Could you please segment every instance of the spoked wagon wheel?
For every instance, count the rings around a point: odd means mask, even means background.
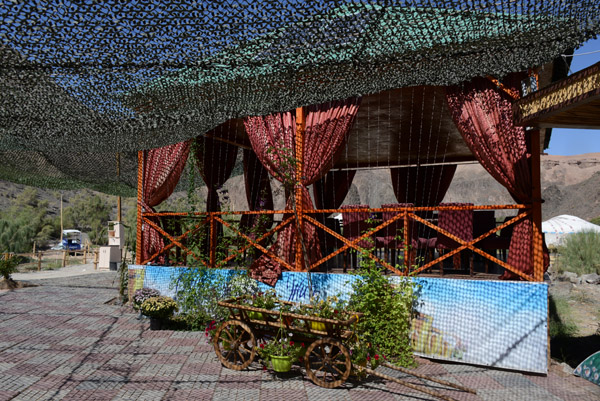
[[[252,330],[246,323],[236,320],[230,320],[225,322],[218,328],[214,338],[213,343],[216,355],[225,367],[234,370],[242,370],[248,367],[254,359],[256,352],[256,339]]]
[[[334,388],[339,386],[345,382],[349,376],[351,371],[351,362],[350,355],[346,347],[338,340],[326,337],[312,343],[308,348],[305,355],[305,367],[308,375],[313,382],[321,387],[330,388]]]

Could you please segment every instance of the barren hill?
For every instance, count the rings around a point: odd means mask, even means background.
[[[588,220],[600,216],[600,153],[572,156],[542,156],[541,163],[542,196],[545,200],[543,207],[543,220],[562,214],[572,214]],[[477,204],[495,204],[514,203],[507,191],[499,184],[478,164],[466,164],[458,167],[455,177],[443,202],[471,202]],[[361,170],[357,174],[344,204],[367,204],[373,207],[379,207],[383,204],[396,202],[393,193],[389,170],[385,169]],[[231,210],[242,210],[247,209],[242,176],[230,178],[225,187],[229,192]],[[0,210],[5,210],[11,202],[26,186],[0,181]],[[77,191],[60,191],[39,189],[39,196],[49,201],[51,212],[58,213],[61,192],[66,203]],[[276,189],[276,208],[284,208],[283,191]],[[177,193],[172,197],[177,198],[184,197],[186,193]],[[106,196],[108,202],[112,202],[111,197]],[[91,194],[95,192],[86,190]]]

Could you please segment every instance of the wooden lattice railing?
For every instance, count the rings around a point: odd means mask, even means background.
[[[324,255],[308,267],[312,271],[339,254],[354,250],[371,259],[383,267],[399,275],[418,274],[442,263],[447,258],[455,258],[463,251],[471,251],[528,281],[540,281],[543,273],[537,271],[542,264],[532,259],[531,264],[537,267],[533,277],[526,274],[477,246],[482,240],[495,236],[497,232],[532,214],[531,207],[527,205],[467,205],[461,206],[417,207],[352,209],[302,210],[301,224],[311,224],[341,244],[338,248]],[[251,249],[267,255],[288,270],[301,270],[297,263],[292,265],[270,251],[264,242],[272,238],[286,226],[296,221],[292,210],[278,210],[274,211],[261,211],[174,213],[170,212],[154,213],[141,213],[141,221],[158,231],[168,244],[140,263],[145,264],[153,262],[161,255],[168,255],[171,250],[176,248],[206,267],[223,267]],[[385,227],[402,220],[406,229],[400,234],[404,244],[410,244],[408,225],[410,221],[424,226],[455,241],[458,245],[437,257],[426,260],[421,265],[415,265],[414,250],[409,246],[403,247],[403,265],[395,265],[362,248],[358,244],[365,240],[380,233]],[[435,222],[419,216],[419,212],[438,212],[444,210],[510,210],[510,209],[522,211],[515,216],[468,242],[439,227]],[[397,212],[392,218],[373,224],[370,229],[359,237],[350,240],[322,223],[315,216],[321,214],[360,212],[372,213]],[[242,231],[232,219],[244,214],[263,215],[270,214],[291,215],[266,232],[252,236]],[[192,219],[193,224],[183,232],[173,233],[156,223],[156,218],[183,219]],[[235,239],[226,245],[226,252],[217,253],[218,244],[217,225],[227,228]],[[207,252],[199,252],[186,244],[201,231],[209,234],[205,242]],[[534,258],[543,256],[541,251],[532,253]],[[292,249],[296,252],[301,252],[301,248],[293,244]],[[302,258],[301,253],[295,256]]]

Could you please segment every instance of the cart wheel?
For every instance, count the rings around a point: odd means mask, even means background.
[[[230,320],[225,322],[218,328],[214,338],[213,343],[216,355],[225,367],[234,370],[242,370],[248,367],[254,359],[256,352],[256,338],[252,330],[246,323],[236,320]]]
[[[308,348],[304,357],[307,374],[314,383],[322,387],[329,388],[334,388],[339,386],[345,382],[349,376],[351,371],[351,362],[350,355],[346,347],[338,340],[331,338],[323,338],[312,343]]]

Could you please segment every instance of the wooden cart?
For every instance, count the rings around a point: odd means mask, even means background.
[[[344,342],[352,338],[354,325],[363,314],[351,312],[349,320],[337,320],[253,307],[244,303],[246,296],[220,301],[218,304],[229,309],[229,318],[219,326],[213,339],[213,343],[216,354],[225,367],[235,370],[244,370],[255,360],[257,344],[275,335],[282,326],[289,333],[293,333],[293,341],[297,343],[303,342],[307,348],[302,358],[308,375],[315,384],[327,388],[335,388],[344,383],[349,376],[352,368],[350,353]],[[279,301],[279,306],[294,305],[290,302]]]

